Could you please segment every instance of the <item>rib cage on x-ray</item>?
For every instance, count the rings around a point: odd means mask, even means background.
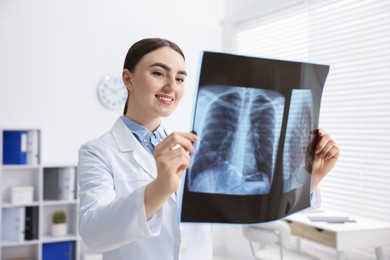
[[[190,191],[229,194],[259,194],[268,193],[274,170],[283,113],[284,99],[279,93],[269,90],[251,88],[219,86],[201,87],[199,94],[195,122],[195,128],[201,138],[199,150],[195,155],[189,173],[188,187]]]
[[[305,160],[306,160],[308,144],[310,136],[310,132],[314,127],[314,117],[312,93],[311,90],[293,90],[292,92],[288,117],[285,144],[284,142],[283,163],[284,192],[286,192],[296,188],[304,182],[305,180],[296,175],[302,174],[303,177],[305,172]]]

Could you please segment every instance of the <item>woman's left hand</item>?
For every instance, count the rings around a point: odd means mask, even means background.
[[[315,147],[314,152],[314,158],[312,162],[312,174],[313,172],[312,181],[311,185],[313,191],[322,179],[331,171],[338,159],[340,154],[340,151],[336,143],[331,137],[331,136],[322,129],[318,129],[318,141]]]

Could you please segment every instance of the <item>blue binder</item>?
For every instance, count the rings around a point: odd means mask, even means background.
[[[27,163],[27,131],[8,131],[8,130],[3,132],[3,164],[6,165],[13,164],[22,165]]]
[[[71,241],[67,241],[65,242],[46,243],[42,245],[42,260],[70,260],[74,259],[73,246],[73,242]]]

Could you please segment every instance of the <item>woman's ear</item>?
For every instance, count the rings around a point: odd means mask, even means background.
[[[124,69],[122,73],[122,78],[125,85],[128,90],[128,91],[132,91],[133,90],[132,79],[132,74],[128,69]]]

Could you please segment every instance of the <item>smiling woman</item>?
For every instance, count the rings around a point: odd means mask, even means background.
[[[136,122],[146,127],[152,132],[160,125],[160,117],[165,117],[170,115],[182,98],[184,89],[185,69],[185,62],[182,55],[169,47],[165,46],[143,56],[133,71],[125,68],[123,72],[123,79],[129,93],[126,116]]]
[[[176,218],[177,206],[176,192],[179,187],[182,171],[190,166],[190,153],[194,152],[193,142],[197,141],[197,136],[191,133],[175,132],[171,134],[161,123],[161,117],[169,116],[177,106],[183,96],[186,73],[184,55],[176,44],[163,39],[144,39],[134,44],[128,52],[123,69],[122,78],[128,92],[128,96],[124,113],[113,126],[112,130],[101,137],[85,144],[79,150],[78,174],[80,190],[79,232],[85,243],[90,247],[104,252],[104,259],[212,259],[211,225],[191,225],[181,226]]]
[[[185,56],[179,47],[174,43],[170,41],[163,39],[153,39],[153,42],[149,39],[145,39],[137,42],[130,48],[126,56],[124,64],[124,72],[127,71],[133,73],[137,64],[143,57],[145,55],[154,50],[164,47],[168,47],[175,51],[182,56],[182,59],[185,60]],[[129,95],[124,108],[124,114],[127,114]],[[145,44],[146,41],[149,44]],[[154,72],[157,73],[159,72]]]

